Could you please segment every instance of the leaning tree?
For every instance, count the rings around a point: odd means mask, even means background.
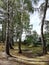
[[[43,54],[47,54],[46,42],[45,39],[43,31],[44,33],[43,29],[44,31],[44,25],[46,14],[47,10],[48,0],[45,0],[45,3],[42,4],[40,7],[41,12],[44,12],[42,13],[43,15],[41,26],[41,36],[43,49]],[[43,6],[42,7],[43,4],[45,5]],[[44,7],[44,8],[43,9],[43,7]]]

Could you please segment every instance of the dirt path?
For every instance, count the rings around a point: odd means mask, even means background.
[[[21,56],[16,56],[16,58],[12,57],[10,57],[6,56],[5,52],[0,52],[0,65],[49,65],[49,55],[47,55],[35,58],[29,58]]]

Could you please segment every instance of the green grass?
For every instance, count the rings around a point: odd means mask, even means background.
[[[31,46],[33,47],[30,47],[25,45],[21,45],[21,47],[22,51],[29,50],[27,51],[32,51],[33,54],[40,53],[42,52],[42,47],[41,46],[35,47]],[[0,43],[0,51],[4,51],[5,49],[5,45],[2,43]],[[16,50],[12,50],[10,51],[17,52],[18,52],[18,44],[16,44],[13,46],[15,49]]]
[[[41,46],[35,47],[32,46],[32,47],[27,46],[23,45],[21,45],[22,53],[21,55],[27,57],[35,57],[41,54],[42,52],[42,47]],[[15,50],[10,50],[10,52],[13,53],[11,54],[16,56],[19,55],[21,54],[18,54],[18,45],[17,44],[14,46]]]

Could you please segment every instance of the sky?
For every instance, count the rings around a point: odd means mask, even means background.
[[[34,14],[31,14],[30,17],[30,24],[33,24],[33,30],[36,30],[39,35],[40,33],[40,26],[41,28],[40,24],[40,20],[38,12],[34,12]]]
[[[30,24],[34,25],[33,26],[32,30],[35,30],[40,36],[41,32],[41,29],[40,31],[41,27],[40,23],[41,21],[39,17],[39,12],[37,11],[32,14],[30,14]],[[40,1],[37,6],[34,7],[39,7],[42,2],[43,4],[43,0],[40,0]],[[25,34],[22,35],[22,40],[26,39],[25,38]]]
[[[30,14],[30,24],[33,24],[33,30],[37,31],[38,34],[40,34],[41,25],[40,24],[41,21],[39,16],[39,12],[37,11],[36,11],[32,14]],[[41,4],[43,1],[44,0],[41,0],[38,4],[38,5],[34,6],[38,8]]]
[[[41,20],[39,16],[39,12],[37,11],[35,12],[34,13],[30,15],[30,24],[33,24],[33,30],[37,31],[37,32],[40,36],[41,32]],[[49,10],[48,8],[46,15],[46,20],[49,20],[49,15],[48,12],[49,14]],[[40,1],[36,7],[39,7],[41,4],[41,2],[42,4],[44,0],[40,0]]]
[[[0,23],[0,31],[2,27],[2,26]]]

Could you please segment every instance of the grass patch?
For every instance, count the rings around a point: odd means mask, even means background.
[[[3,51],[5,51],[5,45],[2,43],[0,43],[0,52]]]
[[[18,45],[16,45],[14,46],[15,50],[11,50],[9,51],[13,54],[12,55],[18,56],[22,56],[20,55],[31,58],[39,56],[41,56],[42,51],[42,47],[41,46],[35,47],[31,47],[23,45],[21,46],[22,52],[22,54],[20,54],[18,53],[19,49],[18,51]]]
[[[18,47],[18,43],[13,46],[14,48],[14,50],[10,50],[10,53],[13,55],[18,56],[22,56],[20,55],[31,58],[35,57],[40,56],[40,55],[42,52],[42,47],[41,46],[35,47],[31,46],[33,47],[26,46],[28,45],[24,46],[26,45],[21,45],[22,53],[23,54],[19,54],[18,51],[19,51]],[[0,44],[0,51],[5,51],[5,45],[1,43]]]

